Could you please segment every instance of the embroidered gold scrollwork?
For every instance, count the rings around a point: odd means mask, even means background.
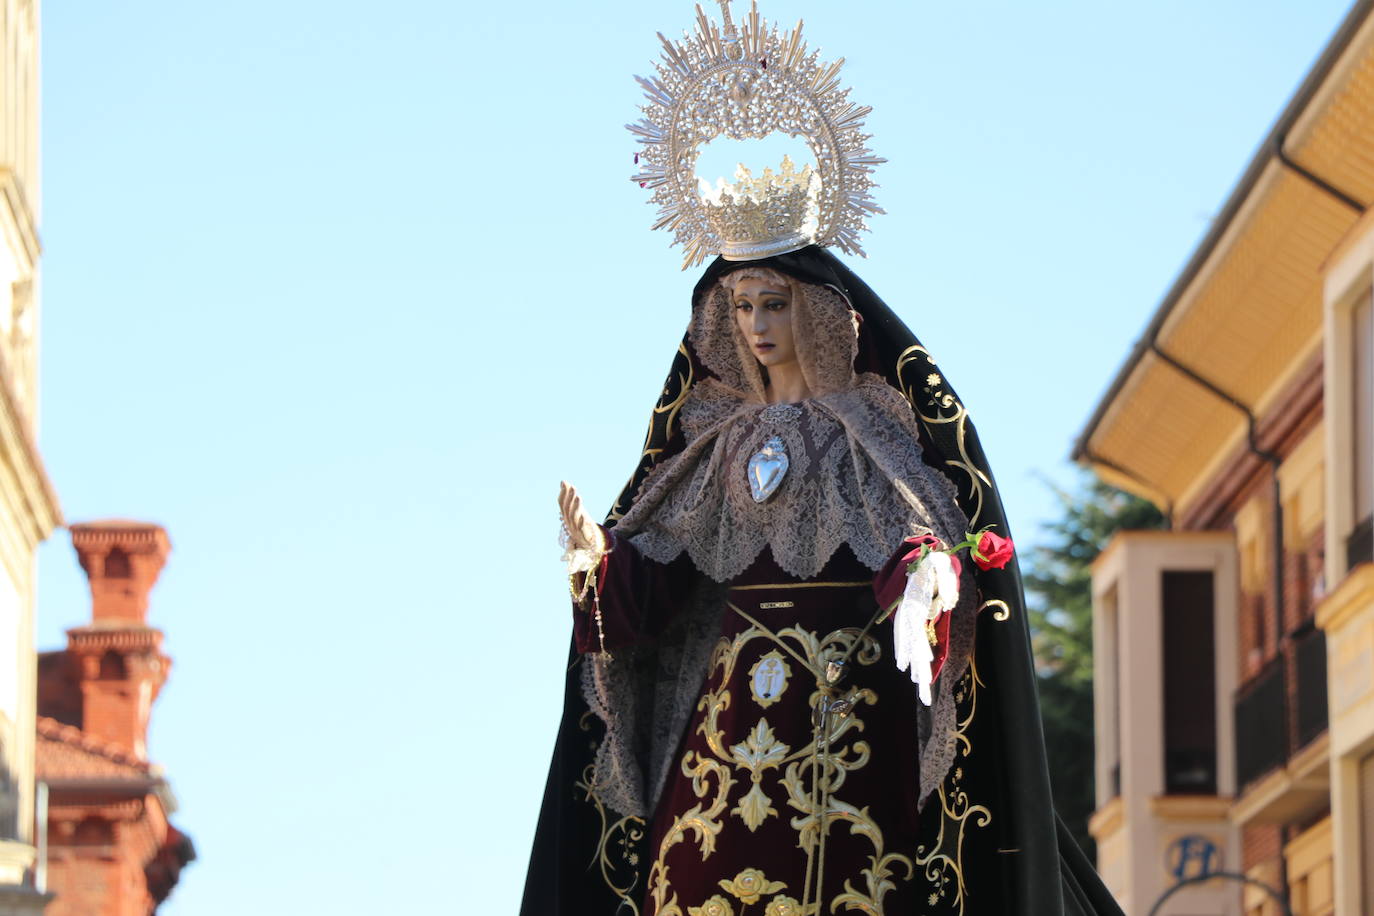
[[[932,908],[946,900],[960,915],[965,912],[966,892],[962,859],[966,833],[970,827],[986,827],[992,820],[991,810],[971,798],[965,787],[964,764],[974,751],[969,732],[976,712],[978,691],[983,684],[979,677],[972,657],[955,690],[957,755],[953,766],[935,795],[940,805],[938,833],[932,841],[919,847],[916,862],[931,887],[927,902]],[[996,498],[990,474],[975,462],[970,452],[970,438],[973,434],[967,411],[938,371],[927,349],[916,344],[903,351],[895,366],[901,392],[938,443],[963,497],[960,502],[969,518],[971,530],[979,530],[985,510],[996,511]],[[1011,606],[1005,599],[983,599],[978,610],[993,609],[993,620],[1005,621],[1011,618]]]
[[[740,817],[752,833],[769,817],[778,814],[762,787],[764,771],[778,766],[792,750],[776,738],[766,718],[761,718],[742,743],[727,748],[719,721],[719,714],[730,707],[731,695],[727,688],[737,664],[741,647],[760,634],[751,627],[731,640],[722,640],[713,653],[709,670],[720,671],[717,689],[706,691],[698,705],[706,714],[698,730],[706,739],[707,745],[718,759],[750,773],[751,788],[730,813]]]
[[[990,599],[982,602],[979,607],[979,613],[988,608],[996,608],[992,615],[995,620],[1000,621],[1005,621],[1010,619],[1011,613],[1010,607],[1006,601],[998,599]]]
[[[897,358],[896,371],[903,395],[921,419],[932,428],[951,427],[955,457],[946,457],[946,464],[967,478],[972,511],[968,512],[971,530],[977,530],[985,502],[985,488],[990,490],[993,486],[990,476],[976,465],[967,448],[968,412],[937,372],[931,371],[935,366],[934,360],[922,345],[910,346]],[[909,381],[906,374],[913,374],[920,377]]]
[[[668,850],[673,846],[686,840],[689,832],[695,834],[703,860],[714,852],[716,839],[722,828],[720,817],[728,802],[728,797],[734,782],[728,767],[690,750],[684,757],[681,768],[684,775],[690,777],[693,793],[698,799],[705,799],[711,789],[710,781],[714,779],[715,797],[706,805],[699,803],[675,818],[671,828],[665,833],[656,859],[649,872],[649,890],[656,916],[682,916],[682,910],[675,893],[670,890],[669,869],[665,861]]]
[[[782,783],[788,789],[788,805],[802,814],[790,822],[799,834],[799,845],[809,853],[818,845],[822,822],[828,828],[837,821],[849,822],[851,834],[864,837],[873,845],[873,852],[869,857],[869,867],[862,870],[863,890],[856,888],[852,880],[845,880],[842,893],[829,902],[826,912],[838,911],[841,906],[872,914],[882,914],[882,898],[897,886],[891,879],[898,867],[905,872],[904,880],[910,880],[915,872],[915,864],[910,857],[896,853],[885,853],[883,835],[866,808],[860,809],[831,795],[823,813],[813,801],[809,783],[830,778],[832,790],[842,784],[846,773],[862,767],[862,760],[848,761],[841,752],[818,764],[819,758],[814,755],[790,765]],[[867,760],[867,749],[865,745],[863,761]]]
[[[620,901],[620,908],[635,916],[639,914],[638,901],[630,894],[635,888],[639,858],[638,845],[644,838],[645,820],[636,816],[626,816],[612,823],[608,821],[607,810],[594,790],[593,777],[594,766],[590,765],[583,771],[581,779],[574,784],[594,806],[601,823],[601,834],[594,858],[594,864],[598,865],[604,882]],[[630,872],[629,882],[622,885],[615,875],[623,867]],[[583,731],[590,731],[590,711],[578,722]],[[611,855],[614,846],[618,855]]]
[[[693,776],[693,793],[703,799],[714,785],[716,795],[709,805],[698,804],[677,819],[662,841],[649,875],[649,888],[657,916],[684,916],[683,905],[670,885],[666,856],[669,850],[695,832],[704,858],[714,850],[715,837],[723,827],[721,817],[736,781],[729,771],[749,773],[749,789],[730,810],[751,831],[778,813],[762,779],[768,770],[778,769],[787,804],[797,815],[788,822],[798,833],[798,846],[809,853],[820,843],[821,828],[848,822],[850,834],[866,838],[874,847],[867,867],[844,883],[842,893],[827,903],[804,904],[780,891],[789,890],[782,882],[770,882],[757,869],[748,869],[719,885],[743,907],[765,901],[764,916],[813,916],[842,908],[881,915],[883,898],[896,887],[896,879],[911,880],[917,867],[910,857],[886,851],[881,830],[867,808],[858,808],[837,797],[849,775],[867,765],[872,752],[867,742],[853,738],[865,729],[860,709],[879,702],[874,690],[853,688],[842,694],[848,714],[830,717],[826,737],[829,753],[821,755],[811,743],[794,751],[778,739],[766,717],[761,717],[739,743],[727,743],[719,716],[732,705],[730,685],[744,648],[754,640],[771,638],[753,626],[731,639],[721,639],[708,664],[708,685],[697,706],[705,714],[697,730],[705,739],[710,756],[688,751],[682,763],[683,774]],[[821,635],[795,626],[775,634],[812,671],[824,671],[827,662],[848,656],[854,664],[872,665],[882,657],[878,640],[851,627]],[[686,915],[736,913],[730,900],[717,894],[697,905],[686,906]],[[813,790],[819,782],[828,786],[823,811]],[[814,708],[825,695],[819,688],[810,697]]]
[[[938,833],[933,841],[918,848],[916,862],[932,889],[927,902],[933,906],[952,894],[956,912],[962,916],[966,903],[966,888],[962,858],[966,833],[969,826],[986,827],[992,820],[992,813],[986,806],[974,803],[963,786],[964,773],[959,760],[967,758],[973,747],[966,733],[974,719],[978,689],[983,685],[971,657],[969,667],[956,688],[956,700],[960,713],[956,734],[960,749],[955,764],[945,782],[935,794],[941,809]]]
[[[660,403],[655,406],[652,419],[655,423],[661,418],[664,425],[664,438],[670,437],[679,412],[686,400],[694,382],[694,374],[692,364],[685,345],[679,344],[678,353],[685,361],[685,371],[678,373],[674,380],[677,387],[675,392],[671,385],[665,387]],[[649,448],[652,424],[650,434],[646,435],[644,454],[656,457],[662,450]]]
[[[677,418],[695,381],[691,358],[684,344],[679,344],[678,353],[663,392],[651,415],[649,426],[645,436],[640,462],[631,478],[627,483],[607,517],[609,524],[621,519],[629,509],[643,476],[658,462],[664,450],[662,446],[656,447],[652,444],[656,440],[665,444],[672,436]]]
[[[903,880],[910,880],[915,875],[915,866],[911,858],[895,853],[883,854],[881,835],[876,838],[875,852],[870,858],[870,867],[862,870],[866,889],[862,892],[855,888],[852,881],[846,880],[843,892],[831,902],[832,912],[842,906],[848,910],[855,910],[875,916],[883,914],[882,899],[887,893],[896,889],[896,883],[891,879],[899,866],[905,873]]]
[[[884,896],[897,887],[892,878],[899,868],[910,881],[916,869],[911,857],[885,852],[883,834],[867,808],[860,809],[835,796],[843,787],[849,773],[862,769],[868,763],[871,751],[866,741],[856,741],[846,746],[840,741],[850,730],[863,731],[862,718],[854,713],[860,704],[875,705],[879,697],[870,689],[851,689],[843,697],[851,711],[847,715],[829,718],[828,733],[821,738],[831,752],[822,756],[808,748],[790,757],[781,783],[788,792],[788,805],[800,814],[790,822],[799,835],[799,846],[810,853],[818,846],[822,831],[838,821],[849,822],[851,835],[865,837],[873,846],[868,868],[862,869],[863,889],[856,888],[852,879],[845,880],[842,893],[818,909],[833,913],[842,908],[873,914],[882,914]],[[823,671],[826,661],[846,655],[853,646],[852,658],[862,665],[871,665],[881,658],[881,649],[875,640],[867,636],[855,647],[859,632],[849,629],[832,632],[823,639],[798,627],[781,630],[779,637],[795,641],[813,667]],[[817,783],[827,786],[823,801],[818,800],[812,789]],[[814,709],[826,698],[819,688],[810,698]]]

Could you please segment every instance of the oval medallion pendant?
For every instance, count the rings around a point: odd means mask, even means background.
[[[764,443],[761,449],[750,458],[748,464],[748,475],[752,496],[756,503],[761,503],[769,499],[776,491],[783,481],[790,463],[783,440],[778,436],[771,436]]]

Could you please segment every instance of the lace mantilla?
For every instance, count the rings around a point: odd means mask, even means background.
[[[634,505],[617,526],[646,557],[665,563],[686,551],[698,570],[719,583],[741,574],[767,546],[781,569],[802,579],[817,575],[840,545],[847,543],[861,563],[876,571],[909,535],[933,533],[949,544],[961,540],[966,523],[950,481],[922,461],[916,421],[904,397],[877,375],[856,376],[857,331],[850,305],[839,291],[748,266],[725,276],[698,299],[688,332],[697,355],[716,377],[693,386],[681,410],[686,449],[657,467],[644,481]],[[751,275],[787,283],[791,293],[791,324],[798,361],[813,397],[798,404],[766,405],[762,370],[737,326],[732,298],[735,282]],[[755,501],[748,479],[749,460],[773,437],[781,438],[789,464],[777,491],[762,502]]]
[[[696,386],[682,409],[683,426],[688,443],[683,452],[665,462],[647,478],[635,505],[617,526],[645,556],[665,564],[686,551],[699,572],[718,582],[727,582],[746,570],[766,546],[781,569],[803,580],[817,575],[841,544],[848,544],[857,559],[872,570],[880,568],[908,536],[932,533],[949,544],[962,538],[965,520],[956,503],[952,483],[923,462],[914,419],[903,397],[878,376],[863,376],[853,388],[797,403],[795,420],[778,423],[777,413],[710,380]],[[791,465],[776,494],[764,503],[754,501],[747,476],[748,459],[773,435],[783,439]]]

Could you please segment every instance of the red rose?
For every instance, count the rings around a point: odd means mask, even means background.
[[[1013,540],[994,534],[990,530],[982,533],[977,546],[972,552],[973,559],[981,570],[1000,569],[1006,565],[1012,557],[1014,552]]]

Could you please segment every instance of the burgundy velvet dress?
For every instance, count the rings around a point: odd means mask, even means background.
[[[917,692],[908,675],[894,667],[891,625],[875,625],[875,576],[843,546],[816,577],[802,581],[780,570],[767,550],[740,576],[728,583],[714,649],[693,711],[647,828],[648,881],[640,912],[657,916],[788,916],[830,912],[917,913],[932,887],[918,876]],[[642,557],[630,542],[615,537],[601,577],[600,604],[608,650],[653,637],[666,625],[696,573],[685,556],[665,566]],[[580,651],[597,651],[600,643],[590,613],[577,613],[576,637]],[[889,597],[905,578],[905,566],[894,561],[880,575],[879,590]],[[825,690],[826,661],[847,656],[846,673],[837,690]],[[841,704],[821,731],[814,724],[827,695]],[[818,740],[829,745],[818,755]]]

